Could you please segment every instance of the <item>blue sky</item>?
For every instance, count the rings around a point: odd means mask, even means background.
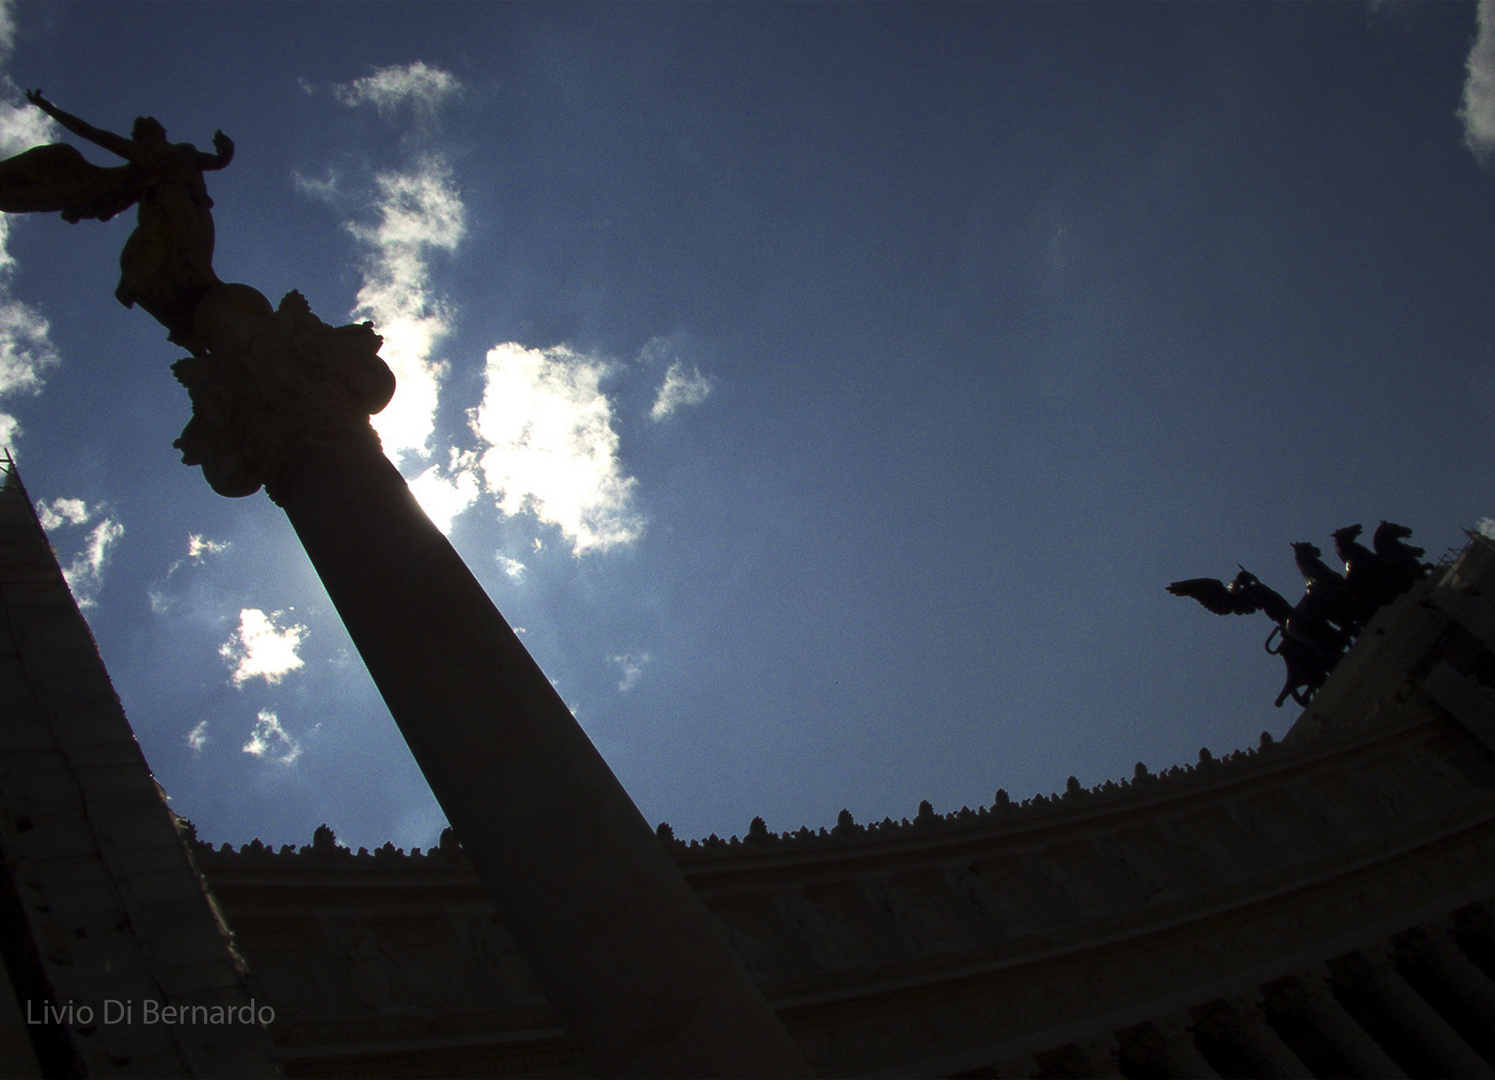
[[[6,7],[0,146],[8,154],[54,138],[20,94],[31,86],[95,125],[124,133],[139,113],[204,149],[219,127],[239,146],[232,166],[212,175],[219,275],[278,297],[299,288],[326,321],[374,320],[401,388],[377,426],[396,460],[641,807],[684,837],[744,833],[755,814],[776,831],[913,815],[924,798],[939,812],[1128,776],[1138,759],[1158,770],[1283,734],[1295,713],[1272,708],[1282,664],[1262,652],[1266,617],[1220,619],[1163,591],[1167,581],[1251,569],[1286,595],[1300,589],[1289,546],[1354,522],[1402,521],[1436,555],[1495,509],[1495,0],[1477,4],[951,5],[23,4]],[[159,781],[209,841],[304,843],[324,820],[352,845],[430,845],[443,820],[280,511],[264,497],[220,499],[170,446],[189,414],[162,327],[111,297],[134,211],[106,223],[6,217],[0,287],[0,421]]]

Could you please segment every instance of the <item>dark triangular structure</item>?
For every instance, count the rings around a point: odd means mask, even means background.
[[[0,1014],[10,1014],[0,1050],[23,1074],[109,1076],[280,1076],[267,1034],[254,1018],[242,961],[148,766],[12,462],[7,459],[0,497],[0,850],[0,951],[9,980],[0,990]],[[28,1048],[16,1037],[18,1018],[31,1042]]]

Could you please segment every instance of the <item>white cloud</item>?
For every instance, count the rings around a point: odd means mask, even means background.
[[[479,482],[474,469],[475,454],[462,454],[452,449],[448,467],[444,470],[438,465],[433,465],[407,483],[411,492],[428,516],[444,535],[449,534],[453,520],[477,500],[479,492]]]
[[[189,534],[186,547],[186,554],[172,561],[167,567],[166,574],[149,589],[148,597],[151,608],[156,614],[167,615],[176,600],[167,590],[168,583],[181,567],[189,563],[201,565],[207,557],[221,555],[227,552],[231,546],[231,542],[225,541],[221,542],[208,539],[199,534]]]
[[[450,366],[432,355],[438,342],[450,333],[453,313],[429,280],[432,251],[455,252],[465,233],[465,208],[446,160],[434,152],[374,177],[370,221],[347,222],[346,228],[368,249],[352,319],[372,321],[384,340],[380,354],[397,379],[394,399],[372,421],[387,455],[398,465],[417,473],[411,486],[428,514],[444,531],[478,495],[477,477],[467,475],[472,465],[437,468],[430,462],[440,388]],[[372,105],[387,118],[408,108],[417,122],[405,145],[419,145],[437,108],[462,90],[458,78],[447,72],[419,61],[377,69],[372,75],[333,87],[334,98],[344,106]],[[327,202],[342,202],[353,186],[331,167],[322,179],[296,173],[295,183],[306,194]]]
[[[318,201],[331,204],[336,203],[343,196],[342,177],[335,168],[329,167],[324,178],[320,178],[308,176],[298,171],[293,171],[292,180],[296,188],[305,194]]]
[[[11,295],[9,279],[17,267],[14,258],[8,251],[8,238],[13,216],[0,213],[0,399],[23,394],[34,395],[42,389],[44,372],[59,361],[49,339],[49,323],[37,310]],[[6,157],[45,141],[52,132],[50,119],[30,105],[19,107],[0,101],[0,157]],[[0,411],[0,445],[13,444],[20,427],[13,416]],[[5,76],[0,79],[0,87],[10,95],[16,92],[14,84]]]
[[[628,654],[609,656],[608,661],[619,666],[621,674],[621,678],[618,684],[618,691],[627,692],[637,683],[642,674],[644,667],[651,661],[651,656],[646,653]]]
[[[656,421],[663,420],[680,407],[699,404],[707,398],[711,389],[711,382],[693,365],[688,372],[681,361],[675,360],[669,366],[650,412],[651,418]]]
[[[259,711],[250,738],[242,748],[244,753],[285,765],[293,765],[302,753],[302,744],[283,729],[276,713],[267,709]]]
[[[1486,537],[1495,540],[1495,518],[1486,516],[1479,519],[1476,523],[1475,528],[1477,532]]]
[[[306,626],[294,624],[280,630],[274,622],[284,614],[279,611],[268,614],[258,609],[241,609],[239,628],[219,650],[219,654],[235,666],[230,680],[237,689],[254,678],[264,678],[267,683],[275,685],[288,673],[304,666],[304,662],[297,653],[306,632]]]
[[[380,220],[374,227],[350,226],[354,233],[381,250],[416,251],[428,245],[454,251],[465,230],[463,203],[453,186],[449,167],[440,157],[427,157],[418,162],[412,171],[381,174],[374,179],[380,195],[376,206]],[[423,279],[424,267],[415,271]],[[408,265],[401,264],[400,269],[411,269]]]
[[[56,498],[50,504],[42,503],[37,505],[38,518],[43,529],[50,532],[66,524],[77,525],[86,523],[89,519],[89,512],[83,499]]]
[[[493,347],[487,354],[483,402],[469,414],[472,429],[487,446],[479,461],[487,489],[495,495],[501,512],[511,515],[531,511],[540,521],[558,526],[577,554],[630,542],[642,534],[643,522],[631,505],[636,481],[622,471],[611,403],[599,386],[609,366],[560,346],[538,351],[510,342]]]
[[[526,568],[524,562],[497,553],[496,559],[505,574],[512,580],[517,582],[523,579]]]
[[[48,339],[49,325],[37,310],[11,296],[9,278],[16,268],[14,257],[7,251],[11,215],[0,213],[0,398],[40,393],[43,373],[59,360]],[[0,159],[55,139],[59,129],[50,117],[23,100],[20,89],[7,73],[0,77]],[[15,25],[11,3],[0,2],[0,62],[7,61],[14,45]],[[21,431],[13,415],[0,411],[0,446],[13,444]]]
[[[97,524],[91,532],[85,550],[77,555],[63,573],[69,587],[76,599],[80,608],[88,608],[95,605],[95,596],[101,587],[104,568],[110,547],[124,534],[124,527],[116,521],[107,518]]]
[[[1477,33],[1468,59],[1464,98],[1459,114],[1464,124],[1466,143],[1480,161],[1487,161],[1495,150],[1495,0],[1480,0],[1477,10]]]
[[[219,555],[225,553],[231,546],[230,542],[219,542],[207,539],[199,534],[189,534],[187,548],[187,559],[200,564],[206,555]]]
[[[363,269],[363,282],[352,318],[371,320],[384,339],[380,354],[397,378],[395,399],[372,420],[387,453],[396,462],[404,451],[425,455],[434,426],[438,392],[448,365],[430,357],[436,342],[450,331],[451,314],[430,286],[427,256],[431,249],[455,250],[465,232],[465,210],[446,163],[438,157],[427,157],[408,171],[382,174],[376,178],[375,225],[349,224],[350,232],[372,249]]]
[[[106,516],[97,521],[89,532],[84,546],[61,571],[80,608],[95,607],[95,598],[102,585],[103,574],[111,547],[125,533],[124,527],[112,518]],[[45,531],[54,532],[62,528],[89,524],[105,509],[101,504],[90,509],[83,499],[58,498],[49,503],[37,503],[38,519]]]
[[[60,128],[53,120],[39,109],[24,101],[20,90],[8,73],[0,74],[0,85],[6,100],[0,103],[0,158],[8,157],[34,146],[54,140]],[[0,0],[0,64],[8,61],[14,48],[15,26],[12,3],[7,0]]]
[[[0,157],[8,157],[33,147],[57,140],[60,128],[50,117],[28,102],[22,102],[20,88],[7,76],[0,76],[0,84],[9,100],[0,103]]]
[[[443,103],[461,90],[460,81],[449,72],[416,61],[404,66],[390,66],[376,70],[374,74],[334,87],[334,96],[339,103],[352,108],[365,103],[373,104],[382,117],[389,115],[408,103],[421,113],[429,117]]]
[[[196,753],[200,753],[204,746],[209,740],[207,733],[208,721],[204,720],[197,723],[186,736],[186,744]]]
[[[38,393],[42,389],[44,372],[58,362],[58,357],[49,340],[49,323],[36,309],[10,295],[9,277],[16,264],[6,249],[11,216],[0,213],[0,396]]]

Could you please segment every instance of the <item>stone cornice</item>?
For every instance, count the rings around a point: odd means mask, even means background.
[[[1161,811],[1176,814],[1242,797],[1253,789],[1277,789],[1330,763],[1340,765],[1385,754],[1437,720],[1430,707],[1416,703],[1370,730],[1325,732],[1289,745],[1267,740],[1259,747],[1153,773],[1140,770],[1132,779],[1030,799],[936,815],[926,801],[913,820],[839,824],[837,828],[761,834],[724,840],[715,836],[687,842],[666,838],[668,849],[693,875],[742,870],[747,872],[806,861],[883,860],[905,852],[997,846],[1020,849],[1051,844],[1058,833],[1085,830],[1100,822],[1115,830],[1133,819],[1151,819]],[[329,873],[374,870],[404,875],[445,870],[465,872],[469,864],[449,833],[439,848],[406,851],[388,843],[377,849],[283,845],[277,849],[256,839],[237,848],[195,841],[195,850],[206,868],[223,871],[296,865]]]

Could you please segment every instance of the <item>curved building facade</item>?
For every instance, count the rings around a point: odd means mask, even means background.
[[[1378,614],[1285,739],[1178,768],[1039,798],[937,816],[926,803],[911,822],[856,823],[845,813],[834,828],[775,835],[756,820],[742,838],[666,843],[817,1073],[826,1076],[1487,1076],[1495,1073],[1495,543],[1476,536],[1460,557]],[[303,848],[208,847],[165,808],[14,474],[0,502],[0,595],[4,601],[5,716],[0,721],[0,837],[5,853],[0,940],[12,994],[0,1006],[0,1051],[46,1075],[584,1076],[584,1069],[454,839],[430,851],[347,851],[324,829]],[[256,1022],[213,1026],[79,1025],[62,1006],[122,998],[119,957],[135,956],[130,996],[166,1007],[238,1008]],[[85,671],[96,702],[69,705],[67,685]],[[139,822],[102,812],[115,797]],[[56,1022],[27,1024],[43,1006]]]

